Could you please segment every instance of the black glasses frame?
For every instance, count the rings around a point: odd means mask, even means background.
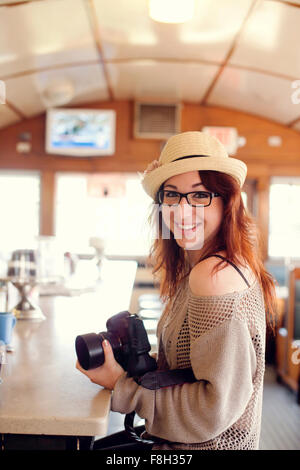
[[[174,207],[179,206],[180,202],[181,202],[182,198],[185,198],[188,204],[193,207],[208,207],[211,203],[213,198],[216,197],[221,197],[220,193],[215,193],[207,191],[193,191],[186,193],[181,193],[177,191],[169,190],[163,190],[163,189],[158,192],[158,199],[160,204],[165,206]],[[196,193],[200,193],[204,194],[209,195],[210,199],[209,203],[204,205],[199,204],[195,205],[190,203],[189,198],[188,199],[189,194],[194,194]],[[179,196],[179,201],[175,204],[167,204],[163,202],[163,197],[165,192],[166,194],[167,192],[171,192]]]

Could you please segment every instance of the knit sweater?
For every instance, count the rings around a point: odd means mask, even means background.
[[[112,397],[112,410],[125,413],[135,412],[144,419],[147,433],[169,441],[168,443],[155,445],[154,449],[185,449],[214,450],[257,449],[259,445],[264,369],[265,365],[264,353],[265,349],[265,307],[261,288],[258,281],[244,290],[222,295],[204,296],[197,296],[192,293],[187,278],[181,283],[170,307],[163,312],[157,328],[158,344],[158,370],[192,367],[197,382],[153,390],[145,389],[124,373],[117,382]]]

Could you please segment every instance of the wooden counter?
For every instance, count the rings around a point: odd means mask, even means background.
[[[92,383],[76,369],[75,339],[77,335],[92,332],[106,331],[106,320],[111,316],[123,310],[128,310],[137,267],[135,261],[106,261],[102,273],[103,280],[96,291],[72,297],[53,296],[40,298],[39,304],[47,320],[42,321],[18,320],[13,334],[12,345],[15,351],[6,355],[6,364],[2,365],[1,377],[3,381],[0,385],[0,433],[5,434],[47,435],[64,436],[99,436],[106,435],[110,408],[110,392]]]

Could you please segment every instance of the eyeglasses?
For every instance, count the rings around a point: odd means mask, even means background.
[[[158,193],[158,199],[160,204],[170,206],[178,206],[180,203],[183,197],[187,199],[188,204],[194,207],[206,207],[211,204],[212,198],[217,197],[221,197],[221,195],[217,193],[214,193],[206,191],[198,191],[194,192],[182,193],[176,191],[166,190],[160,190]]]

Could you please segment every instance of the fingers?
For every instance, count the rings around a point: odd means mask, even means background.
[[[113,350],[110,344],[106,339],[102,343],[103,351],[104,349],[105,360],[104,364],[101,366],[91,370],[85,370],[82,368],[77,360],[76,364],[76,368],[90,379],[90,381],[94,383],[110,390],[113,390],[118,379],[124,372],[124,370],[115,359],[114,356]]]
[[[102,343],[103,351],[104,351],[105,361],[103,365],[98,368],[99,369],[106,366],[110,367],[115,366],[116,362],[114,355],[113,350],[109,342],[105,339]],[[77,359],[76,365],[76,369],[77,369],[84,374],[90,378],[91,372],[82,368],[78,360]]]
[[[105,339],[102,343],[102,345],[104,352],[105,358],[105,362],[112,363],[110,362],[115,362],[114,354],[111,346],[108,340]]]

